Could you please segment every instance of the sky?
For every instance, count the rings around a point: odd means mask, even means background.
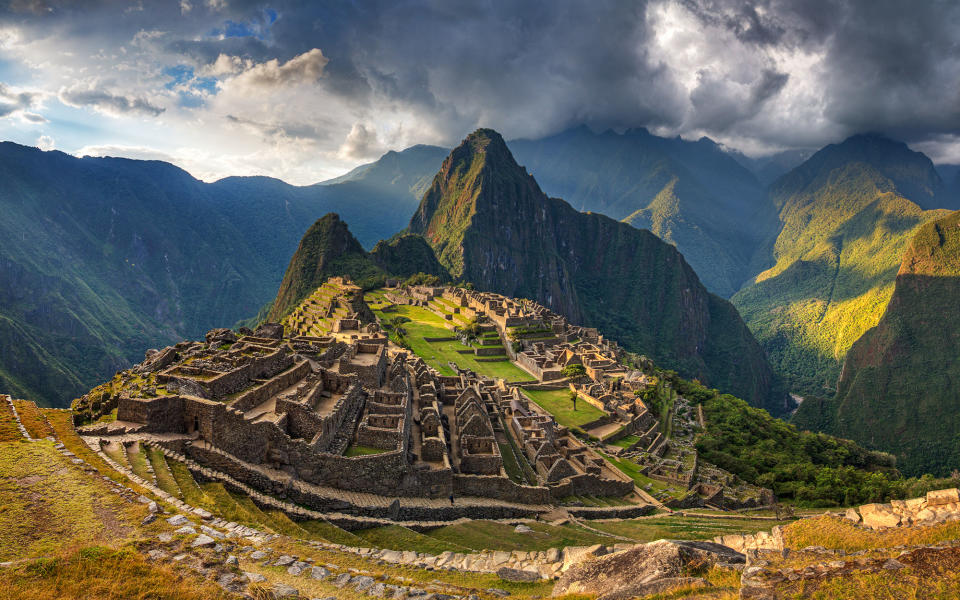
[[[726,0],[579,1],[319,0],[313,2],[229,0],[0,0],[0,139],[81,155],[105,155],[167,160],[208,181],[231,175],[268,175],[304,185],[337,176],[386,152],[421,143],[452,146],[478,126],[497,128],[507,139],[541,137],[584,124],[595,130],[646,127],[656,134],[694,139],[704,136],[751,156],[819,147],[856,133],[880,132],[905,141],[939,163],[960,163],[960,3],[953,1],[826,0],[737,2]]]

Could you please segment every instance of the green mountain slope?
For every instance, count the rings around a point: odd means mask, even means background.
[[[368,254],[336,213],[330,213],[319,219],[306,231],[286,270],[275,300],[263,310],[257,320],[279,321],[329,278],[335,276],[349,276],[356,284],[366,288],[381,286],[387,277],[405,278],[420,272],[436,275],[445,281],[449,279],[449,275],[436,259],[431,248],[421,236],[411,234],[401,235],[389,241],[382,241]]]
[[[481,129],[472,134],[447,157],[410,223],[410,231],[423,235],[452,276],[505,295],[532,298],[578,322],[597,327],[625,346],[719,388],[739,394],[754,403],[782,412],[784,408],[775,391],[774,377],[759,346],[730,304],[707,291],[679,252],[650,233],[595,213],[580,213],[563,201],[545,196],[532,176],[517,164],[498,133]]]
[[[852,345],[845,361],[836,396],[830,400],[802,404],[795,417],[798,426],[823,429],[896,454],[901,470],[913,474],[928,472],[945,476],[960,464],[960,420],[956,419],[960,401],[960,280],[960,212],[954,212],[943,218],[927,223],[917,230],[904,254],[890,301],[877,326],[869,330]]]
[[[803,395],[832,395],[844,356],[855,340],[878,322],[890,298],[900,258],[917,226],[944,213],[920,207],[940,205],[942,184],[929,159],[900,143],[877,136],[855,136],[841,144],[828,146],[773,184],[770,196],[779,212],[782,228],[765,255],[760,253],[753,262],[769,266],[731,299],[768,354],[776,372],[783,375],[791,391]]]
[[[732,295],[750,275],[748,268],[750,257],[778,221],[755,176],[708,138],[693,142],[654,136],[644,129],[629,130],[622,134],[609,131],[597,135],[584,126],[539,140],[515,140],[508,144],[517,160],[533,173],[546,194],[563,198],[579,210],[600,212],[616,219],[623,219],[635,227],[649,229],[662,239],[676,245],[709,290],[726,297]]]

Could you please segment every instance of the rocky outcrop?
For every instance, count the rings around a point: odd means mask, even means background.
[[[880,529],[915,525],[926,526],[948,521],[960,519],[960,490],[953,488],[928,492],[926,497],[903,500],[895,500],[885,504],[874,503],[861,506],[858,513],[851,508],[845,515],[846,519],[872,529]]]
[[[642,544],[618,553],[581,562],[566,572],[555,585],[552,595],[559,596],[570,594],[589,594],[605,600],[636,597],[661,592],[674,586],[699,583],[686,576],[688,569],[718,565],[741,566],[745,561],[744,555],[730,548],[712,542],[659,540],[646,544]]]

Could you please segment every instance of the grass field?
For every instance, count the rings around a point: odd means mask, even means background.
[[[554,526],[543,523],[531,523],[532,533],[516,533],[514,526],[492,521],[475,520],[470,522],[447,526],[427,532],[426,535],[435,539],[468,547],[473,549],[508,550],[544,550],[554,547],[563,547],[569,545],[590,545],[599,543],[611,544],[617,541],[613,538],[595,533],[575,525]]]
[[[387,452],[387,450],[367,446],[357,445],[350,445],[343,454],[348,457],[360,456],[378,454]]]
[[[578,427],[603,417],[606,413],[581,399],[577,401],[575,411],[570,397],[570,393],[567,389],[539,391],[523,388],[523,393],[538,405],[555,417],[556,421],[561,425],[569,427]]]
[[[473,354],[460,354],[458,350],[471,350],[458,341],[438,342],[427,342],[424,338],[453,337],[454,331],[446,326],[450,323],[426,309],[414,306],[398,305],[394,311],[384,312],[377,309],[373,310],[382,323],[388,323],[391,318],[398,316],[406,317],[411,320],[401,326],[406,332],[405,339],[411,350],[444,375],[455,375],[454,371],[448,366],[448,362],[452,362],[463,368],[472,370],[481,375],[504,378],[508,381],[531,381],[533,377],[507,360],[496,362],[478,362]],[[390,336],[393,341],[398,341],[394,333],[390,331]]]
[[[147,513],[144,506],[127,503],[114,493],[103,480],[89,475],[60,455],[48,440],[28,444],[16,442],[0,444],[0,561],[25,556],[39,556],[65,549],[72,545],[107,541],[124,537],[129,533],[131,524],[139,521]]]

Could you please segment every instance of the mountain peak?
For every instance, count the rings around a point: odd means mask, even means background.
[[[455,278],[463,275],[463,238],[477,213],[498,214],[516,211],[521,204],[527,205],[541,203],[545,197],[533,178],[516,162],[501,135],[492,129],[478,129],[469,135],[449,154],[422,200],[410,223],[409,231],[423,235],[434,248],[441,263],[448,267]]]
[[[854,135],[837,144],[830,144],[817,152],[801,165],[774,182],[773,187],[776,194],[790,193],[830,177],[832,173],[846,170],[855,165],[862,167],[860,178],[871,178],[880,191],[896,190],[897,194],[912,201],[923,209],[944,208],[958,208],[954,199],[946,197],[945,187],[931,160],[923,153],[912,150],[905,143],[882,134],[873,132]]]
[[[305,233],[287,268],[275,301],[266,319],[278,322],[304,298],[332,275],[350,275],[355,281],[380,274],[378,268],[368,259],[365,251],[349,230],[346,223],[335,213],[329,213],[316,221]]]

